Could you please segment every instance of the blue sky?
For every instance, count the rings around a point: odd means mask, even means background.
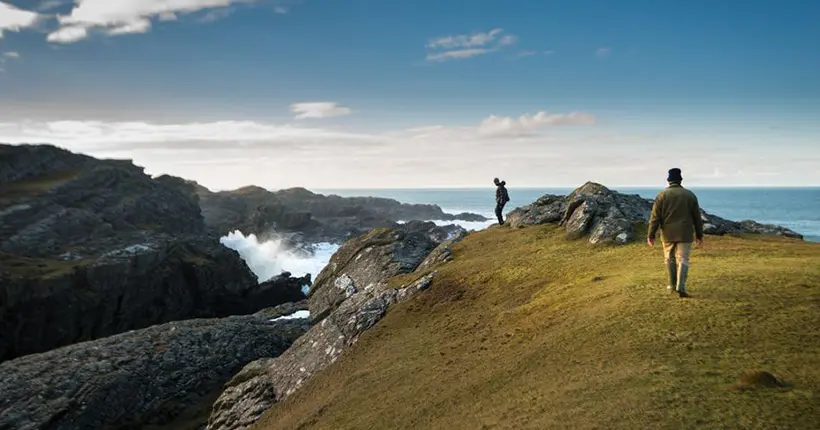
[[[152,171],[188,176],[214,188],[228,188],[252,182],[273,188],[297,185],[321,187],[483,185],[484,176],[505,175],[523,186],[571,186],[590,178],[615,185],[649,185],[672,165],[688,168],[695,183],[714,185],[795,185],[820,183],[820,2],[786,1],[447,1],[305,0],[293,1],[175,0],[170,2],[121,0],[52,1],[0,0],[0,70],[0,141],[46,141],[94,155],[132,158]],[[270,175],[272,165],[282,174]]]

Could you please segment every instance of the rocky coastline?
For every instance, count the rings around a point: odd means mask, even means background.
[[[462,228],[421,221],[430,219],[479,221],[485,218],[472,214],[447,215],[436,205],[406,205],[390,199],[327,197],[301,188],[272,192],[255,186],[216,194],[195,183],[170,176],[151,177],[128,160],[101,160],[46,145],[0,145],[0,402],[0,428],[205,428],[212,430],[245,429],[253,425],[269,407],[298,391],[311,377],[332,364],[395,305],[427,289],[435,281],[436,269],[453,259],[452,247],[469,233]],[[547,195],[508,214],[508,225],[516,229],[548,223],[563,226],[569,239],[584,239],[593,244],[628,244],[648,220],[653,201],[620,193],[590,181],[566,196]],[[297,278],[286,272],[269,279],[258,279],[239,255],[219,243],[220,235],[236,230],[262,237],[275,231],[295,246],[327,241],[342,245],[319,274]],[[733,222],[702,212],[707,235],[761,234],[803,239],[790,229],[747,221]],[[309,318],[292,318],[293,312],[309,310]],[[312,287],[306,296],[301,289],[308,284]]]

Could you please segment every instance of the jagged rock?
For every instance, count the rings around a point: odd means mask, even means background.
[[[205,219],[206,224],[216,232],[223,235],[238,229],[245,234],[254,234],[264,240],[271,231],[288,236],[298,233],[296,240],[311,243],[326,242],[341,243],[350,238],[362,235],[374,228],[401,228],[399,221],[438,220],[451,221],[455,220],[484,221],[485,217],[476,214],[462,213],[457,215],[447,214],[437,205],[404,204],[391,199],[367,197],[356,197],[346,198],[334,195],[327,196],[314,193],[302,188],[295,188],[272,192],[259,187],[245,187],[237,190],[214,193],[199,185],[195,185]]]
[[[336,361],[341,353],[356,342],[361,334],[376,324],[393,304],[406,300],[416,293],[429,287],[433,277],[432,273],[410,284],[394,290],[388,286],[385,278],[367,290],[357,292],[343,302],[326,318],[312,328],[279,357],[261,359],[248,365],[227,384],[224,391],[215,403],[206,430],[234,430],[250,428],[268,408],[296,391],[314,375]]]
[[[434,224],[427,230],[413,230],[409,232],[399,229],[392,230],[378,229],[347,242],[332,256],[328,264],[317,276],[309,295],[311,317],[314,323],[319,322],[343,302],[359,292],[372,288],[384,279],[414,271],[439,243],[435,240],[437,228]]]
[[[653,201],[636,195],[628,195],[616,192],[596,183],[589,182],[573,191],[568,197],[545,195],[532,204],[511,211],[507,216],[510,225],[517,228],[526,226],[551,223],[564,226],[570,239],[579,239],[587,236],[590,243],[607,243],[624,244],[633,241],[636,235],[635,224],[649,222]],[[702,210],[702,218],[704,222],[704,233],[712,235],[753,233],[777,235],[803,239],[802,235],[783,227],[757,223],[753,221],[734,222],[709,214]]]
[[[100,160],[76,154],[48,145],[0,145],[0,287],[0,361],[57,347],[178,319],[246,314],[290,300],[302,299],[301,286],[310,280],[281,279],[258,288],[256,278],[237,253],[220,245],[217,237],[208,237],[193,186],[181,179],[168,176],[152,178],[128,160]]]
[[[526,226],[553,223],[557,223],[562,220],[566,212],[566,197],[547,194],[538,199],[537,201],[531,204],[514,210],[507,215],[507,222],[511,227],[516,228]]]
[[[416,270],[421,270],[447,262],[452,261],[453,258],[452,253],[452,246],[461,241],[468,233],[463,228],[454,234],[453,236],[439,244],[425,259],[418,267]]]
[[[0,363],[0,429],[70,429],[103,428],[137,429],[152,425],[179,428],[173,424],[183,415],[191,415],[205,424],[210,404],[207,399],[246,364],[262,357],[277,357],[310,327],[306,319],[274,319],[305,307],[304,302],[266,310],[253,315],[174,322],[69,346]]]
[[[601,243],[626,243],[635,237],[634,224],[648,219],[651,212],[651,203],[637,195],[625,195],[612,191],[600,184],[589,182],[571,193],[567,198],[567,208],[561,224],[565,226],[569,238],[574,239],[589,236],[589,242],[594,244]]]

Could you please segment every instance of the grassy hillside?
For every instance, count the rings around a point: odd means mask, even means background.
[[[820,419],[820,245],[770,237],[708,237],[704,248],[693,251],[689,288],[692,298],[682,299],[667,292],[661,248],[650,249],[642,242],[622,247],[593,247],[584,241],[568,242],[557,227],[547,226],[518,230],[495,228],[471,235],[455,249],[456,260],[443,266],[431,289],[394,309],[331,368],[315,377],[303,389],[268,411],[257,429],[384,429],[407,428],[485,429],[503,428],[566,429],[720,428],[815,429]],[[769,371],[787,384],[783,387],[737,386],[740,375],[755,371]]]

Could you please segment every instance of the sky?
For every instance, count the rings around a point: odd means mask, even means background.
[[[572,187],[591,180],[610,186],[661,186],[670,167],[682,168],[686,184],[701,186],[769,185],[774,186],[820,185],[820,2],[800,0],[767,1],[645,0],[598,1],[460,0],[0,0],[0,143],[47,143],[99,157],[132,159],[152,174],[172,173],[219,191],[253,184],[269,188],[367,188],[492,187],[492,177],[502,177],[510,187]]]

